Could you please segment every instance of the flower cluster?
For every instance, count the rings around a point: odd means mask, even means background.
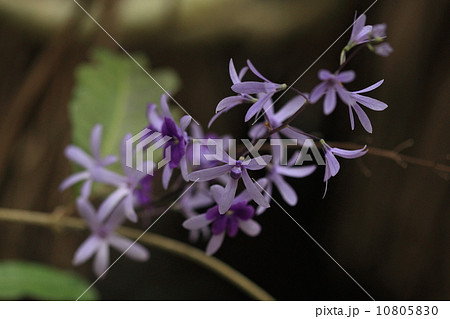
[[[226,97],[219,102],[208,126],[225,113],[236,107],[247,107],[244,122],[255,120],[248,133],[251,140],[243,140],[240,148],[229,142],[234,140],[227,136],[221,137],[212,132],[206,133],[186,115],[179,119],[171,113],[167,95],[162,95],[159,107],[155,104],[149,104],[147,110],[148,123],[145,135],[140,137],[140,142],[150,135],[158,137],[151,140],[159,148],[167,161],[162,169],[152,161],[145,162],[145,168],[158,168],[155,175],[147,175],[147,171],[135,169],[129,165],[127,143],[132,139],[132,135],[125,135],[120,150],[121,174],[107,168],[118,160],[113,156],[101,157],[100,146],[102,128],[99,124],[93,128],[91,135],[91,156],[77,146],[67,146],[66,157],[86,169],[67,178],[61,185],[61,190],[83,181],[80,195],[77,201],[78,210],[89,226],[92,234],[80,247],[74,256],[74,264],[80,264],[95,254],[94,269],[97,274],[101,274],[108,268],[109,245],[138,261],[146,260],[150,255],[144,248],[116,234],[115,230],[125,221],[138,222],[140,212],[147,210],[162,212],[161,203],[172,193],[175,198],[182,195],[174,207],[186,219],[183,225],[190,233],[189,240],[208,239],[206,253],[210,255],[218,251],[226,237],[235,237],[240,231],[249,236],[256,236],[261,232],[261,225],[254,220],[271,206],[275,189],[287,205],[294,206],[298,203],[298,193],[290,183],[292,179],[304,178],[316,171],[319,166],[324,165],[325,193],[330,179],[341,169],[337,157],[352,159],[360,157],[367,153],[367,146],[354,150],[346,150],[330,146],[322,139],[290,124],[307,106],[317,104],[323,97],[323,113],[330,116],[341,102],[348,107],[351,130],[355,128],[354,113],[366,132],[372,133],[373,127],[363,107],[376,111],[387,109],[387,104],[362,94],[375,90],[382,84],[383,79],[366,88],[352,91],[345,87],[356,79],[355,71],[345,69],[353,55],[346,59],[346,53],[361,47],[367,47],[384,57],[392,50],[386,42],[385,25],[366,26],[364,14],[356,19],[349,42],[342,51],[340,64],[335,72],[320,69],[318,76],[320,82],[307,94],[286,85],[273,82],[261,74],[251,62],[237,72],[232,59],[229,63],[229,72],[232,84],[231,89],[236,95]],[[90,201],[93,182],[108,185],[114,189],[95,210]],[[274,97],[289,92],[296,94],[280,107],[274,105]],[[163,189],[168,193],[159,198],[152,192],[159,173]],[[304,166],[310,156],[303,151],[304,147],[311,148],[317,160]],[[288,153],[287,144],[303,149]],[[248,73],[257,79],[244,80]],[[315,147],[321,147],[323,156]]]

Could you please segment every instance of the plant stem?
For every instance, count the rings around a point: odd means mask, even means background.
[[[214,272],[226,280],[234,285],[249,296],[257,300],[275,300],[273,297],[245,276],[218,259],[206,255],[203,251],[180,242],[163,236],[152,233],[146,233],[140,238],[140,242],[192,261]],[[59,213],[52,214],[22,210],[4,208],[0,208],[0,220],[4,221],[41,226],[58,229],[85,230],[87,229],[85,222],[81,218],[66,217],[63,210],[59,210]],[[136,239],[142,234],[142,230],[135,229],[127,227],[119,227],[117,232],[132,239]]]
[[[336,74],[343,70],[343,69],[350,61],[353,58],[357,55],[362,48],[366,47],[366,45],[361,45],[355,49],[352,53],[338,68],[335,73]]]
[[[381,157],[387,158],[393,160],[401,166],[405,166],[401,164],[406,163],[433,169],[443,173],[450,174],[450,166],[443,164],[441,164],[433,160],[429,160],[402,154],[394,150],[390,150],[369,146],[368,149],[368,154]],[[353,143],[343,142],[330,142],[330,144],[336,147],[357,149],[363,147],[363,145]]]

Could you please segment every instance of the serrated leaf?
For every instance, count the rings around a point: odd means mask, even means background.
[[[94,49],[92,56],[92,62],[80,66],[76,72],[76,85],[70,107],[70,114],[72,125],[72,133],[73,143],[90,152],[89,143],[90,133],[95,124],[99,123],[103,124],[103,132],[102,151],[104,155],[111,154],[118,155],[121,141],[126,133],[136,134],[148,125],[146,115],[147,104],[151,102],[158,103],[161,96],[164,92],[156,82],[160,84],[164,89],[172,93],[179,87],[179,79],[174,72],[166,69],[153,71],[148,67],[144,56],[138,56],[134,57],[146,70],[150,70],[150,75],[157,81],[155,82],[127,56],[104,49]]]
[[[21,261],[2,261],[0,264],[0,299],[5,300],[16,300],[26,298],[30,298],[40,300],[75,300],[89,287],[90,283],[77,274],[36,263]],[[98,294],[93,286],[83,296],[80,300],[98,300]]]

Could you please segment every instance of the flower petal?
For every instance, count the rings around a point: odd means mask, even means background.
[[[367,152],[367,147],[366,144],[363,148],[355,150],[347,150],[336,148],[332,148],[331,151],[334,154],[341,157],[349,159],[352,159],[360,157],[366,154]]]
[[[233,84],[241,82],[238,76],[232,59],[230,59],[229,66],[229,71],[230,77],[233,83]]]
[[[387,104],[378,100],[368,97],[356,94],[354,97],[356,101],[369,108],[376,111],[381,111],[387,108],[388,106]]]
[[[217,252],[218,250],[221,246],[223,242],[225,234],[225,232],[222,233],[217,235],[213,235],[210,240],[207,246],[206,250],[206,254],[210,256]]]
[[[324,114],[327,115],[331,114],[334,110],[336,106],[336,92],[334,86],[333,88],[329,88],[326,94],[326,96],[324,102]]]
[[[273,186],[273,185],[270,181],[265,188],[264,194],[264,198],[270,203],[272,194]],[[258,215],[262,214],[267,208],[267,207],[258,206],[256,213]],[[257,182],[258,187],[262,187],[262,186],[257,180],[256,184]]]
[[[125,176],[120,175],[107,169],[100,167],[95,167],[97,168],[91,170],[92,179],[97,182],[98,182],[119,187],[120,186],[126,184],[127,180]]]
[[[323,81],[326,81],[334,78],[334,75],[329,71],[324,69],[320,69],[322,70],[319,70],[318,75],[319,79]]]
[[[355,111],[362,125],[367,132],[372,133],[372,126],[370,120],[367,115],[357,103],[355,103],[352,107]]]
[[[225,190],[225,188],[220,185],[212,185],[210,189],[210,193],[215,202],[217,203],[221,200],[223,193]]]
[[[90,175],[89,172],[85,171],[83,172],[76,173],[72,175],[71,175],[68,177],[60,184],[59,189],[61,191],[63,191],[69,187],[81,181],[88,179]]]
[[[262,110],[263,107],[272,96],[274,94],[268,94],[261,98],[255,103],[250,107],[245,116],[245,122],[249,121],[252,117]]]
[[[379,87],[384,81],[384,79],[381,80],[370,86],[364,89],[357,91],[351,92],[354,93],[358,93],[356,94],[368,92],[373,90]]]
[[[231,89],[235,92],[241,94],[247,94],[268,93],[272,93],[277,91],[280,87],[280,85],[273,83],[262,82],[250,81],[244,81],[246,82],[237,83],[232,85]]]
[[[361,31],[365,25],[366,21],[366,17],[365,14],[362,14],[354,21],[351,36],[351,40],[349,41],[354,41],[356,37]]]
[[[208,128],[210,128],[212,125],[217,119],[219,117],[224,113],[228,111],[228,109],[225,109],[215,114],[210,120],[208,124]]]
[[[96,125],[95,125],[91,132],[90,139],[91,152],[96,160],[99,161],[101,160],[100,146],[101,142],[102,130],[102,125],[98,124]]]
[[[294,114],[303,106],[306,101],[306,100],[303,96],[299,95],[289,101],[276,113],[275,117],[278,122],[282,122]]]
[[[384,42],[380,44],[375,46],[374,49],[376,54],[383,57],[387,57],[393,52],[393,48],[391,47],[389,43]]]
[[[328,87],[329,86],[327,82],[322,82],[316,86],[312,91],[310,95],[310,100],[312,104],[316,103],[325,93]]]
[[[109,265],[109,247],[107,243],[108,242],[102,241],[99,247],[95,256],[94,263],[94,273],[98,276],[100,276],[108,269]]]
[[[340,168],[340,165],[338,161],[335,157],[333,153],[330,151],[325,153],[326,163],[326,169],[328,169],[331,176],[335,176],[338,172]]]
[[[198,182],[202,182],[211,180],[223,175],[230,171],[232,167],[229,165],[220,165],[222,166],[218,166],[201,170],[196,171],[189,174],[187,178],[191,181],[194,181],[198,179]]]
[[[222,192],[222,197],[218,203],[219,211],[220,214],[225,214],[229,209],[230,208],[235,197],[238,183],[237,179],[230,178],[230,179],[226,185],[226,186],[223,193]]]
[[[150,256],[148,250],[141,245],[136,243],[129,239],[118,235],[111,235],[109,238],[110,245],[120,252],[125,254],[128,258],[138,261],[146,261]]]
[[[168,118],[172,119],[172,117],[168,104],[168,98],[167,94],[162,94],[160,100],[160,105],[162,113],[163,116]]]
[[[369,36],[372,31],[372,27],[371,25],[367,25],[362,28],[362,29],[356,36],[354,40],[355,42],[355,43],[359,44],[367,42],[369,40]]]
[[[161,131],[161,127],[163,122],[163,118],[157,113],[157,108],[156,104],[150,103],[147,107],[147,118],[151,127],[158,131]]]
[[[239,80],[241,81],[242,79],[245,75],[248,70],[248,67],[246,66],[242,68],[239,73]]]
[[[290,206],[294,206],[297,204],[298,198],[296,193],[292,187],[279,175],[275,174],[271,177],[278,190],[284,201],[290,205]]]
[[[81,196],[84,198],[89,198],[91,192],[92,186],[92,181],[90,178],[83,183],[81,190]]]
[[[258,235],[261,231],[261,227],[260,224],[255,221],[251,219],[245,221],[239,220],[239,227],[243,232],[249,236],[253,237]]]
[[[221,215],[215,219],[212,225],[211,230],[214,235],[220,234],[221,233],[225,231],[226,229],[229,218],[229,216],[225,215]]]
[[[84,167],[88,169],[92,167],[95,163],[94,161],[85,151],[78,147],[73,145],[70,145],[65,148],[65,154],[67,158],[83,167]]]
[[[76,200],[77,211],[86,222],[92,231],[96,231],[95,230],[99,225],[98,218],[95,209],[91,203],[86,198],[80,197]]]
[[[254,184],[249,175],[246,169],[242,169],[242,178],[246,188],[250,196],[259,206],[268,207],[270,206],[268,202],[261,193],[262,190]]]
[[[104,224],[104,228],[108,233],[112,233],[115,229],[125,221],[126,217],[124,213],[124,205],[122,201],[113,211],[110,216],[105,222]]]
[[[243,103],[247,102],[249,101],[245,98],[239,95],[235,96],[232,96],[226,97],[219,102],[216,108],[216,113],[225,110],[227,111],[234,107]]]
[[[192,118],[191,116],[187,115],[183,116],[180,120],[180,127],[183,132],[185,131],[191,122]]]
[[[180,161],[180,168],[182,175],[182,176],[185,181],[189,181],[188,176],[189,172],[188,171],[188,166],[186,156],[183,156]]]
[[[116,162],[117,160],[117,156],[111,155],[106,156],[104,159],[103,159],[101,163],[102,163],[102,166],[107,166]]]
[[[354,120],[353,109],[351,105],[348,106],[349,110],[349,115],[350,119],[351,129],[354,130]]]
[[[127,218],[131,221],[135,223],[138,221],[138,217],[134,209],[133,204],[133,194],[130,193],[124,198],[123,203],[124,213]]]
[[[118,189],[109,195],[106,200],[103,201],[98,210],[98,217],[100,221],[101,221],[105,220],[107,216],[109,216],[116,206],[120,203],[123,198],[129,194],[129,190],[125,188],[118,188]]]
[[[99,247],[101,243],[101,239],[98,236],[92,235],[86,239],[76,251],[73,258],[72,263],[75,266],[79,265],[85,262],[92,257]]]
[[[235,199],[235,204],[232,205],[230,209],[231,210],[233,211],[233,217],[236,217],[241,220],[246,220],[250,219],[254,216],[255,210],[253,206],[247,204],[247,202],[237,202]]]
[[[250,69],[252,72],[253,73],[258,77],[263,80],[268,82],[272,82],[271,81],[264,77],[254,66],[250,60],[247,60],[247,64]]]
[[[232,215],[228,217],[228,221],[226,231],[229,237],[235,237],[237,233],[239,228],[238,225],[238,219],[233,215]]]
[[[169,165],[165,165],[165,166],[163,170],[162,181],[163,187],[166,191],[167,189],[173,172],[173,170]]]
[[[354,101],[351,94],[346,89],[339,85],[336,85],[335,88],[340,98],[345,104],[350,105],[354,104]]]
[[[183,222],[182,226],[187,229],[191,230],[195,230],[200,229],[208,225],[213,221],[206,218],[206,214],[202,214],[190,218]]]
[[[307,165],[309,166],[295,167],[279,166],[275,169],[277,173],[282,175],[291,177],[300,178],[307,176],[313,173],[317,167],[315,166],[317,165]]]
[[[347,83],[353,81],[355,78],[355,72],[351,70],[347,71],[345,71],[338,74],[335,79],[343,83]]]
[[[252,159],[245,163],[244,164],[246,169],[253,170],[259,170],[265,167],[271,162],[272,158],[272,156],[270,155],[263,155]]]

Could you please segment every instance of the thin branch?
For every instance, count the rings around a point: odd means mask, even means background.
[[[368,149],[368,154],[369,154],[394,160],[397,163],[404,168],[404,163],[411,164],[433,169],[437,171],[449,174],[450,172],[450,166],[443,164],[437,162],[433,160],[424,159],[406,155],[402,154],[395,150],[390,150],[369,146]],[[350,148],[355,149],[362,148],[363,145],[353,143],[341,142],[330,142],[330,145],[343,148]]]
[[[152,233],[146,233],[141,237],[140,242],[192,261],[214,272],[231,283],[251,297],[257,300],[275,300],[273,297],[245,276],[216,258],[207,256],[203,251],[180,242],[163,236]],[[30,211],[4,208],[0,208],[0,220],[4,221],[41,226],[58,229],[87,230],[85,222],[81,218],[67,217],[61,212],[52,214]],[[117,232],[132,239],[136,239],[142,234],[142,230],[135,229],[127,227],[119,227]]]

